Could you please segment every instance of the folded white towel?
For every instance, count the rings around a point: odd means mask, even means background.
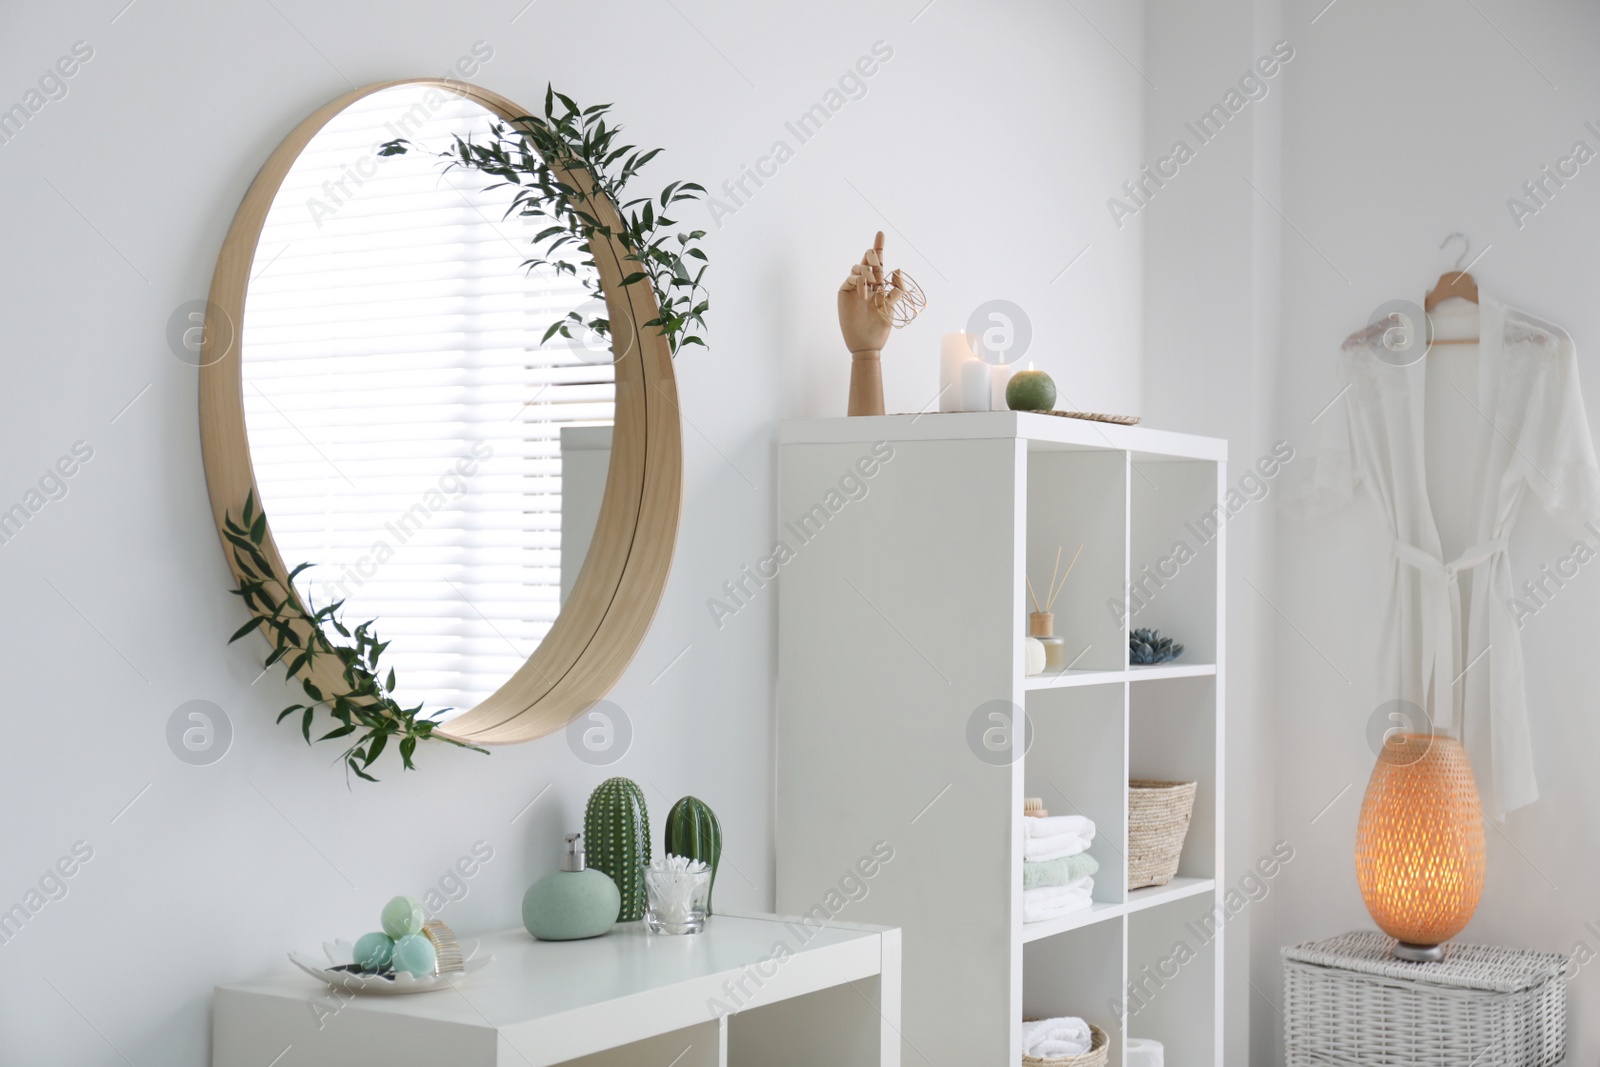
[[[1085,875],[1059,886],[1044,886],[1024,890],[1024,900],[1044,901],[1058,899],[1070,896],[1085,890],[1092,890],[1094,877]]]
[[[1024,923],[1045,921],[1086,909],[1092,905],[1093,878],[1083,877],[1065,886],[1039,888],[1023,891],[1023,919]]]
[[[1032,839],[1038,839],[1054,837],[1065,834],[1093,837],[1096,829],[1093,821],[1081,815],[1071,815],[1040,818],[1029,818],[1023,821],[1025,837]]]
[[[1047,1040],[1038,1043],[1030,1054],[1041,1059],[1052,1059],[1084,1055],[1089,1051],[1089,1047],[1074,1041],[1053,1041]]]
[[[1025,840],[1023,858],[1025,862],[1037,862],[1073,856],[1087,851],[1092,842],[1092,834],[1085,835],[1068,833],[1064,833],[1045,838],[1032,838]]]
[[[1040,1058],[1051,1058],[1064,1056],[1083,1055],[1090,1051],[1092,1044],[1092,1035],[1087,1023],[1079,1017],[1064,1017],[1022,1023],[1022,1049],[1024,1054]]]

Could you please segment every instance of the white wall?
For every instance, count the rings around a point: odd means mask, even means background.
[[[1261,478],[1254,465],[1272,458],[1271,407],[1276,361],[1279,220],[1269,203],[1280,200],[1277,136],[1285,85],[1294,75],[1298,57],[1268,63],[1274,74],[1265,78],[1254,65],[1280,41],[1276,4],[1239,0],[1198,5],[1175,0],[1153,0],[1147,7],[1147,73],[1158,88],[1147,94],[1145,156],[1153,167],[1181,140],[1196,152],[1139,212],[1145,227],[1145,417],[1155,426],[1226,438],[1230,443],[1229,485],[1249,490],[1244,506],[1227,522],[1227,842],[1226,885],[1236,892],[1254,864],[1271,854],[1276,826],[1271,744],[1274,618],[1268,601],[1273,587],[1274,511],[1282,477]],[[1226,1064],[1250,1063],[1251,1028],[1272,1030],[1275,1013],[1251,988],[1247,975],[1277,950],[1271,918],[1277,899],[1249,882],[1249,904],[1225,925]],[[1205,144],[1190,127],[1232,90],[1248,102]],[[1162,627],[1159,601],[1154,601],[1133,625]],[[1248,72],[1258,80],[1239,85]]]
[[[1479,285],[1515,305],[1565,326],[1577,341],[1591,419],[1600,413],[1600,307],[1593,298],[1600,278],[1600,173],[1592,163],[1519,230],[1505,201],[1580,139],[1600,149],[1584,121],[1596,119],[1600,77],[1591,59],[1600,33],[1600,10],[1579,3],[1372,3],[1343,0],[1314,21],[1323,4],[1294,5],[1285,30],[1300,50],[1286,92],[1283,212],[1294,228],[1284,233],[1284,327],[1278,398],[1279,435],[1304,442],[1310,421],[1331,398],[1336,348],[1383,301],[1403,297],[1417,301],[1455,256],[1435,251],[1443,236],[1458,229],[1472,236]],[[1374,760],[1363,730],[1378,701],[1372,669],[1387,551],[1376,510],[1364,503],[1313,525],[1283,520],[1277,603],[1282,619],[1277,639],[1278,818],[1281,832],[1306,845],[1284,875],[1278,941],[1285,944],[1371,925],[1354,882],[1352,855],[1357,813]],[[1585,570],[1522,630],[1542,800],[1488,831],[1488,883],[1482,906],[1462,939],[1556,951],[1600,951],[1600,939],[1584,926],[1600,917],[1600,782],[1593,768],[1600,735],[1592,678],[1594,617],[1600,609],[1600,578]],[[1540,514],[1536,504],[1526,508],[1511,548],[1516,584],[1567,552],[1578,532]],[[1569,986],[1570,1063],[1592,1063],[1600,1053],[1600,976],[1589,966]],[[1276,960],[1261,959],[1254,979],[1267,996],[1280,995]]]
[[[878,227],[888,230],[889,260],[920,280],[932,304],[922,320],[894,338],[884,359],[889,410],[917,410],[934,397],[938,332],[960,328],[980,300],[1009,297],[1029,311],[1036,335],[1033,357],[1082,408],[1137,409],[1141,328],[1139,241],[1107,238],[1102,197],[1140,164],[1144,85],[1121,54],[1140,55],[1142,4],[942,1],[754,5],[708,0],[602,6],[564,2],[208,4],[195,0],[114,0],[92,4],[3,4],[0,22],[0,106],[7,106],[79,39],[95,55],[0,153],[0,327],[5,338],[0,412],[0,503],[16,502],[78,440],[95,456],[0,554],[1,641],[9,676],[0,908],[19,900],[76,841],[94,855],[0,952],[0,1062],[33,1064],[206,1063],[211,985],[286,967],[282,952],[371,929],[379,905],[395,892],[422,893],[480,839],[495,855],[443,915],[466,933],[515,925],[522,889],[553,865],[560,835],[578,825],[587,791],[609,772],[639,779],[655,812],[690,791],[720,812],[728,840],[718,903],[753,909],[771,904],[770,728],[774,632],[770,596],[716,629],[705,603],[730,576],[771,548],[776,420],[843,412],[848,364],[836,332],[832,291]],[[613,698],[632,717],[633,750],[611,769],[580,764],[559,736],[485,756],[426,750],[418,772],[348,789],[332,757],[270,720],[288,698],[274,676],[256,683],[261,645],[224,643],[240,620],[208,513],[197,439],[195,371],[170,353],[163,334],[173,308],[205,294],[221,237],[251,177],[274,144],[307,112],[355,83],[440,73],[480,39],[496,50],[478,80],[531,105],[549,79],[584,102],[611,100],[640,143],[667,146],[652,178],[695,178],[714,188],[759,156],[878,39],[895,51],[868,87],[720,229],[699,209],[684,217],[712,230],[712,349],[680,356],[688,477],[678,560],[655,629]],[[163,738],[171,711],[192,698],[220,704],[236,731],[228,756],[208,768],[181,764]]]

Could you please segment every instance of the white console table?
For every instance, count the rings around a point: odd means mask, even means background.
[[[836,923],[820,927],[774,916],[718,915],[696,936],[649,935],[639,923],[620,925],[606,937],[574,942],[539,942],[520,930],[489,935],[477,950],[497,957],[487,968],[459,979],[452,989],[405,996],[338,996],[285,962],[282,975],[218,987],[213,1006],[213,1067],[348,1067],[361,1063],[391,1067],[739,1067],[898,1067],[900,1060],[900,935],[897,929]]]

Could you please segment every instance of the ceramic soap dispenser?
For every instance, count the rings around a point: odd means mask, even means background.
[[[617,920],[621,906],[620,893],[611,878],[602,871],[587,868],[583,835],[575,832],[566,836],[562,867],[540,879],[527,890],[522,903],[523,923],[531,935],[542,940],[570,940],[594,937],[607,933]]]

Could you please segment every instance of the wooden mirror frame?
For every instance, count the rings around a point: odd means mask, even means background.
[[[674,553],[682,498],[682,446],[672,354],[668,341],[656,328],[638,325],[659,317],[659,306],[648,278],[622,287],[621,278],[635,271],[623,244],[613,235],[590,249],[604,289],[615,359],[615,414],[609,470],[593,540],[577,580],[549,633],[521,667],[488,698],[436,732],[472,744],[511,744],[539,738],[560,729],[612,689],[636,653],[660,603]],[[241,511],[249,493],[262,500],[253,470],[244,415],[241,349],[246,295],[263,224],[285,178],[309,142],[335,116],[355,102],[380,91],[404,85],[431,87],[473,101],[507,122],[532,114],[496,93],[462,82],[426,77],[372,84],[342,95],[309,115],[272,152],[246,192],[220,251],[206,308],[199,380],[200,433],[209,497],[220,537],[226,513]],[[306,673],[326,693],[344,687],[333,656],[318,658]],[[588,207],[614,231],[621,228],[615,204],[595,193]],[[270,531],[270,520],[261,549],[280,575],[288,572]],[[563,180],[576,188],[593,189],[588,175],[558,171]],[[223,536],[223,547],[236,581],[242,576]]]

